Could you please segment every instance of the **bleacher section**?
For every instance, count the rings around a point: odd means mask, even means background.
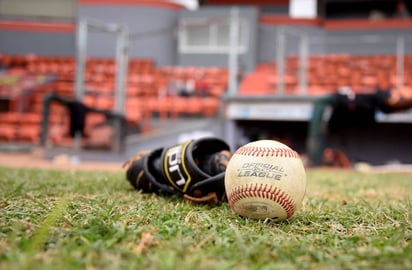
[[[396,87],[400,78],[397,76],[396,55],[354,55],[342,54],[336,55],[332,54],[330,55],[322,55],[310,56],[308,60],[308,66],[306,74],[307,80],[307,88],[303,91],[308,95],[320,95],[334,92],[341,87],[351,87],[355,92],[366,88],[371,89]],[[277,82],[278,78],[275,63],[265,63],[259,65],[253,73],[246,75],[243,82],[240,86],[239,92],[243,95],[261,95],[274,94],[278,93],[277,88]],[[299,59],[296,57],[287,57],[285,64],[285,73],[284,78],[285,94],[300,94],[299,83]],[[412,55],[406,55],[404,59],[404,73],[403,84],[412,88]]]
[[[125,115],[129,126],[141,125],[143,131],[148,130],[151,117],[158,115],[163,120],[170,118],[175,119],[183,115],[192,115],[208,117],[217,115],[220,104],[220,97],[227,88],[228,74],[227,69],[212,67],[156,67],[152,59],[130,59],[128,69],[126,93]],[[9,89],[3,89],[1,98],[8,101],[7,106],[3,106],[0,115],[0,142],[26,142],[35,144],[39,142],[40,125],[43,106],[43,97],[45,93],[54,92],[62,96],[70,98],[75,98],[75,59],[68,57],[48,57],[32,55],[0,55],[1,80],[0,88],[5,88],[6,83]],[[86,63],[85,76],[85,95],[82,103],[94,108],[112,110],[114,106],[114,97],[116,66],[113,59],[99,58],[89,58]],[[67,130],[69,123],[69,115],[67,110],[60,105],[52,103],[50,110],[48,139],[56,145],[70,143],[70,139],[60,130]],[[10,74],[24,78],[31,76],[53,76],[53,81],[25,89],[18,90],[25,93],[12,98],[13,87],[24,88],[24,85],[14,85],[10,80]],[[86,120],[86,131],[104,121],[101,115],[89,114]],[[24,98],[24,107],[19,109],[15,104]]]
[[[125,105],[125,115],[129,126],[141,125],[143,132],[149,128],[150,119],[156,115],[162,120],[178,118],[183,115],[193,115],[206,117],[215,116],[220,106],[221,97],[228,87],[228,69],[213,67],[185,67],[171,66],[157,67],[151,59],[133,59],[129,61]],[[75,97],[75,59],[68,57],[47,57],[31,55],[24,56],[14,55],[1,55],[0,65],[3,69],[1,81],[1,99],[9,99],[8,109],[3,106],[0,115],[0,142],[19,142],[38,143],[44,93],[55,92],[62,96]],[[350,87],[355,90],[395,87],[398,83],[396,55],[340,55],[314,55],[309,57],[307,72],[307,87],[303,92],[309,96],[320,95],[334,92],[341,87]],[[91,58],[87,60],[85,74],[85,94],[83,102],[93,108],[112,110],[114,106],[114,97],[116,66],[113,59],[99,58]],[[244,76],[239,88],[239,95],[270,95],[277,94],[277,71],[274,63],[263,63],[258,65],[255,71]],[[67,130],[69,123],[68,111],[60,105],[52,103],[48,138],[55,144],[64,144],[71,140],[58,130]],[[287,58],[285,64],[285,94],[293,96],[302,93],[299,87],[299,59],[293,56]],[[22,80],[18,86],[13,83],[29,76],[38,80],[52,74],[54,80],[48,83],[38,84],[34,89],[19,89],[15,87],[34,86]],[[404,57],[404,85],[412,87],[412,54]],[[103,116],[91,113],[87,118],[86,131],[104,121]],[[21,91],[20,95],[12,96],[17,91]]]

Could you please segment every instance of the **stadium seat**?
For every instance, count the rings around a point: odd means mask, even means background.
[[[19,123],[23,124],[40,124],[41,122],[41,114],[37,113],[23,113],[25,114],[21,114],[20,117]]]
[[[55,85],[56,89],[54,90],[59,94],[63,96],[73,96],[75,92],[74,89],[74,83],[68,82],[57,82]]]
[[[0,140],[10,141],[14,141],[15,140],[16,132],[16,126],[12,124],[5,123],[1,123],[3,124],[0,124]]]
[[[133,109],[128,109],[126,112],[126,119],[129,123],[133,124],[137,124],[141,122],[142,120],[142,112],[140,110],[136,109],[132,110]]]
[[[319,84],[312,84],[307,87],[306,92],[307,95],[317,96],[321,95],[326,94],[326,91],[324,87],[323,87]]]
[[[374,76],[364,76],[362,79],[362,85],[366,87],[368,87],[372,89],[376,89],[378,85],[378,81],[376,77]]]
[[[96,98],[97,99],[95,95],[92,95],[88,94],[83,97],[83,102],[86,106],[91,107],[95,107],[96,102]]]
[[[192,97],[187,97],[186,100],[186,106],[185,113],[187,113],[189,115],[193,115],[193,116],[201,114],[203,109],[203,99],[206,97],[194,96]]]
[[[126,120],[134,124],[135,124],[141,121],[143,116],[142,109],[143,109],[142,104],[144,102],[141,98],[137,97],[131,97],[126,100]]]
[[[21,114],[20,113],[12,112],[3,112],[5,113],[0,113],[0,123],[1,125],[6,124],[10,124],[15,125],[19,123],[21,116]]]
[[[108,110],[113,110],[114,106],[114,98],[111,96],[97,96],[95,104],[95,107],[99,109]]]
[[[129,97],[135,97],[140,96],[143,92],[140,86],[134,85],[129,85],[128,87],[127,85],[126,91],[126,95]]]
[[[168,119],[169,115],[173,118],[171,119],[176,119],[177,115],[173,113],[175,113],[175,108],[179,108],[178,100],[174,99],[172,99],[169,97],[162,97],[158,98],[154,97],[156,98],[149,98],[149,102],[151,102],[152,113],[153,112],[157,112],[159,115],[161,120],[163,121]]]
[[[203,115],[210,117],[218,115],[217,114],[218,110],[220,106],[220,99],[215,97],[206,97],[202,99],[202,109]]]
[[[211,96],[220,97],[221,97],[225,90],[225,87],[222,85],[218,85],[214,86],[209,89],[209,93]]]
[[[18,126],[16,134],[16,139],[19,141],[28,141],[32,143],[38,143],[40,139],[40,136],[41,128],[39,124],[33,124],[29,123],[31,124],[23,124]]]

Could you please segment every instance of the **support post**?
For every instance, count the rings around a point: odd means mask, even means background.
[[[402,87],[404,84],[404,67],[405,47],[405,40],[403,36],[398,36],[396,44],[397,44],[396,48],[397,64],[397,87]]]
[[[238,71],[238,58],[239,36],[239,7],[232,7],[230,13],[230,44],[228,62],[229,60],[229,92],[228,90],[230,96],[235,96],[237,93],[238,83],[237,79]]]
[[[117,115],[122,116],[125,114],[125,106],[126,84],[128,69],[128,41],[129,36],[128,29],[125,25],[119,28],[119,33],[116,46],[116,57],[117,71],[116,78],[115,101],[115,106],[114,110]],[[114,128],[112,146],[112,150],[117,153],[119,153],[124,150],[124,128],[123,122],[121,117],[116,117],[113,122]]]
[[[300,62],[299,69],[299,94],[304,95],[302,94],[306,94],[307,88],[307,72],[308,52],[308,37],[306,33],[302,33],[300,37],[299,50],[299,64]]]
[[[124,111],[126,81],[128,69],[128,30],[126,26],[122,26],[118,36],[116,47],[116,60],[117,72],[116,77],[115,106],[114,111],[119,114],[124,114],[125,110]]]
[[[285,62],[284,64],[285,56],[285,30],[283,27],[279,27],[277,33],[277,38],[276,55],[277,75],[277,93],[281,95],[285,94],[284,83],[284,72],[285,66],[284,68]]]
[[[86,58],[88,25],[86,20],[80,19],[78,24],[77,39],[77,53],[76,57],[77,57],[76,61],[75,86],[75,94],[77,99],[82,99],[84,95],[84,75]]]

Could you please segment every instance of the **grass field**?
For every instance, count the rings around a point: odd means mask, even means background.
[[[226,203],[216,206],[196,205],[177,198],[167,198],[138,193],[131,189],[122,172],[24,169],[16,169],[1,167],[0,175],[0,269],[213,269],[412,269],[412,237],[411,212],[412,174],[365,174],[356,172],[325,170],[307,170],[308,188],[302,208],[288,221],[277,223],[270,220],[258,221],[242,218],[233,213]]]

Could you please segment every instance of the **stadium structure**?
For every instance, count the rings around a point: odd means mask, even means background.
[[[177,2],[156,0],[39,0],[24,1],[0,0],[0,139],[3,146],[20,145],[42,146],[51,149],[84,143],[80,148],[108,148],[117,153],[117,157],[124,160],[142,148],[179,139],[176,134],[162,137],[155,132],[159,126],[169,131],[181,125],[180,136],[201,136],[207,134],[225,139],[233,149],[249,141],[263,138],[283,141],[303,155],[310,155],[310,145],[318,140],[311,132],[325,129],[331,108],[327,105],[320,118],[314,120],[314,104],[325,96],[347,89],[386,89],[394,87],[412,87],[412,11],[409,1],[378,0],[209,0],[199,1],[199,8],[190,11]],[[362,161],[374,164],[382,164],[390,162],[411,163],[412,110],[387,114],[376,111],[376,123],[350,128],[337,134],[326,134],[325,146],[343,151],[352,163]],[[78,133],[69,136],[58,130],[69,129],[71,112],[70,107],[52,101],[51,96],[59,100],[76,101],[94,110],[85,116],[84,128],[89,134],[85,144]]]

